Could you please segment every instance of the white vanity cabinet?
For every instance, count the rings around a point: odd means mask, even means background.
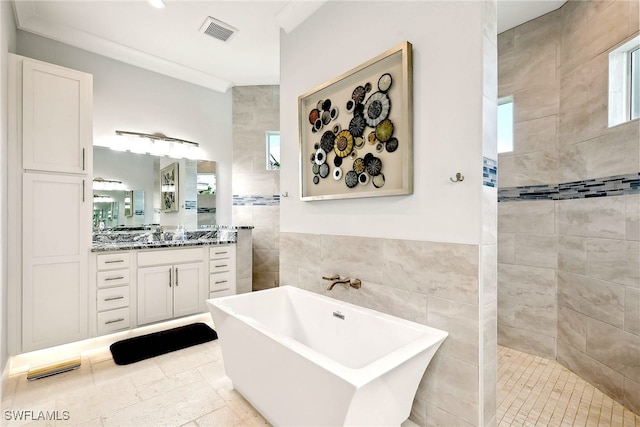
[[[236,249],[235,245],[218,245],[209,247],[209,298],[215,298],[223,296],[232,295],[236,293]]]
[[[202,312],[204,304],[205,276],[204,256],[206,247],[149,251],[140,251],[137,255],[137,324],[141,325]]]
[[[35,350],[84,339],[89,336],[88,266],[91,243],[92,103],[92,75],[15,55],[10,54],[8,72],[9,82],[8,89],[8,192],[9,206],[7,239],[8,243],[8,319],[11,326],[8,330],[9,352],[13,354]]]
[[[131,263],[131,252],[117,252],[96,255],[96,314],[97,334],[101,335],[131,327],[130,293],[131,281],[130,267]]]

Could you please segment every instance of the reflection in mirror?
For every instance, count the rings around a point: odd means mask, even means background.
[[[118,203],[113,196],[106,193],[113,193],[105,191],[100,194],[94,194],[93,201],[93,230],[102,230],[112,228],[118,224]]]
[[[132,204],[133,200],[133,191],[127,191],[125,192],[124,205],[124,211],[125,217],[132,217],[133,215],[133,208]]]
[[[197,161],[197,222],[198,228],[216,224],[216,163],[213,161]]]
[[[214,161],[179,159],[116,151],[101,147],[94,147],[94,176],[104,177],[104,181],[120,181],[116,188],[104,189],[94,186],[94,230],[99,230],[102,222],[104,229],[139,227],[158,224],[169,230],[181,223],[188,230],[215,225],[216,197],[216,167]],[[162,212],[160,194],[160,170],[175,162],[178,163],[179,183],[178,211],[174,212]],[[111,201],[96,196],[108,196]]]
[[[145,203],[144,190],[135,190],[131,193],[133,193],[133,211],[134,215],[139,217],[144,223],[145,207]]]
[[[123,190],[94,190],[93,203],[93,231],[97,230],[112,229],[118,227],[133,227],[144,225],[144,190],[131,191]],[[140,209],[136,208],[140,205]]]

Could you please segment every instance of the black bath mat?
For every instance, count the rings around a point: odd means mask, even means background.
[[[110,350],[113,356],[115,363],[119,365],[124,365],[133,363],[167,353],[214,340],[218,338],[217,333],[207,325],[203,323],[196,323],[188,325],[119,341],[110,345]]]

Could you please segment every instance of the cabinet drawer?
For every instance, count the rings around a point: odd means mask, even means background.
[[[122,252],[120,253],[114,253],[97,255],[97,268],[99,271],[103,270],[107,270],[127,268],[130,266],[130,254],[127,252]]]
[[[99,335],[122,329],[126,329],[130,327],[130,309],[126,307],[122,308],[103,312],[97,314],[97,329]]]
[[[233,290],[229,289],[225,289],[227,290],[224,290],[212,292],[209,293],[209,299],[218,298],[220,297],[234,295]]]
[[[97,291],[97,310],[100,311],[110,310],[129,306],[129,286],[120,286],[120,287],[101,289]]]
[[[128,284],[130,281],[130,269],[124,270],[117,270],[101,272],[97,272],[97,284],[98,288],[109,287]]]
[[[204,257],[204,250],[201,246],[197,248],[176,249],[170,250],[142,251],[137,254],[139,267],[155,265],[171,264],[202,261]]]
[[[231,246],[213,246],[211,247],[210,248],[210,258],[211,260],[216,259],[222,259],[231,258],[232,248]]]
[[[211,260],[209,265],[210,269],[210,273],[217,273],[229,271],[231,267],[231,264],[229,259],[222,259],[218,260]]]
[[[231,273],[227,272],[220,273],[210,274],[209,284],[209,288],[210,292],[225,290],[230,288],[232,284],[231,281]]]

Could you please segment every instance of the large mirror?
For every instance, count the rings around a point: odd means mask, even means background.
[[[106,229],[133,229],[154,224],[158,224],[169,229],[181,224],[188,230],[209,227],[216,224],[216,165],[214,161],[167,158],[135,153],[116,151],[101,147],[94,147],[93,224],[94,231]],[[163,209],[166,196],[162,190],[168,187],[162,183],[161,171],[174,171],[175,187],[171,187],[175,201],[175,210]]]

